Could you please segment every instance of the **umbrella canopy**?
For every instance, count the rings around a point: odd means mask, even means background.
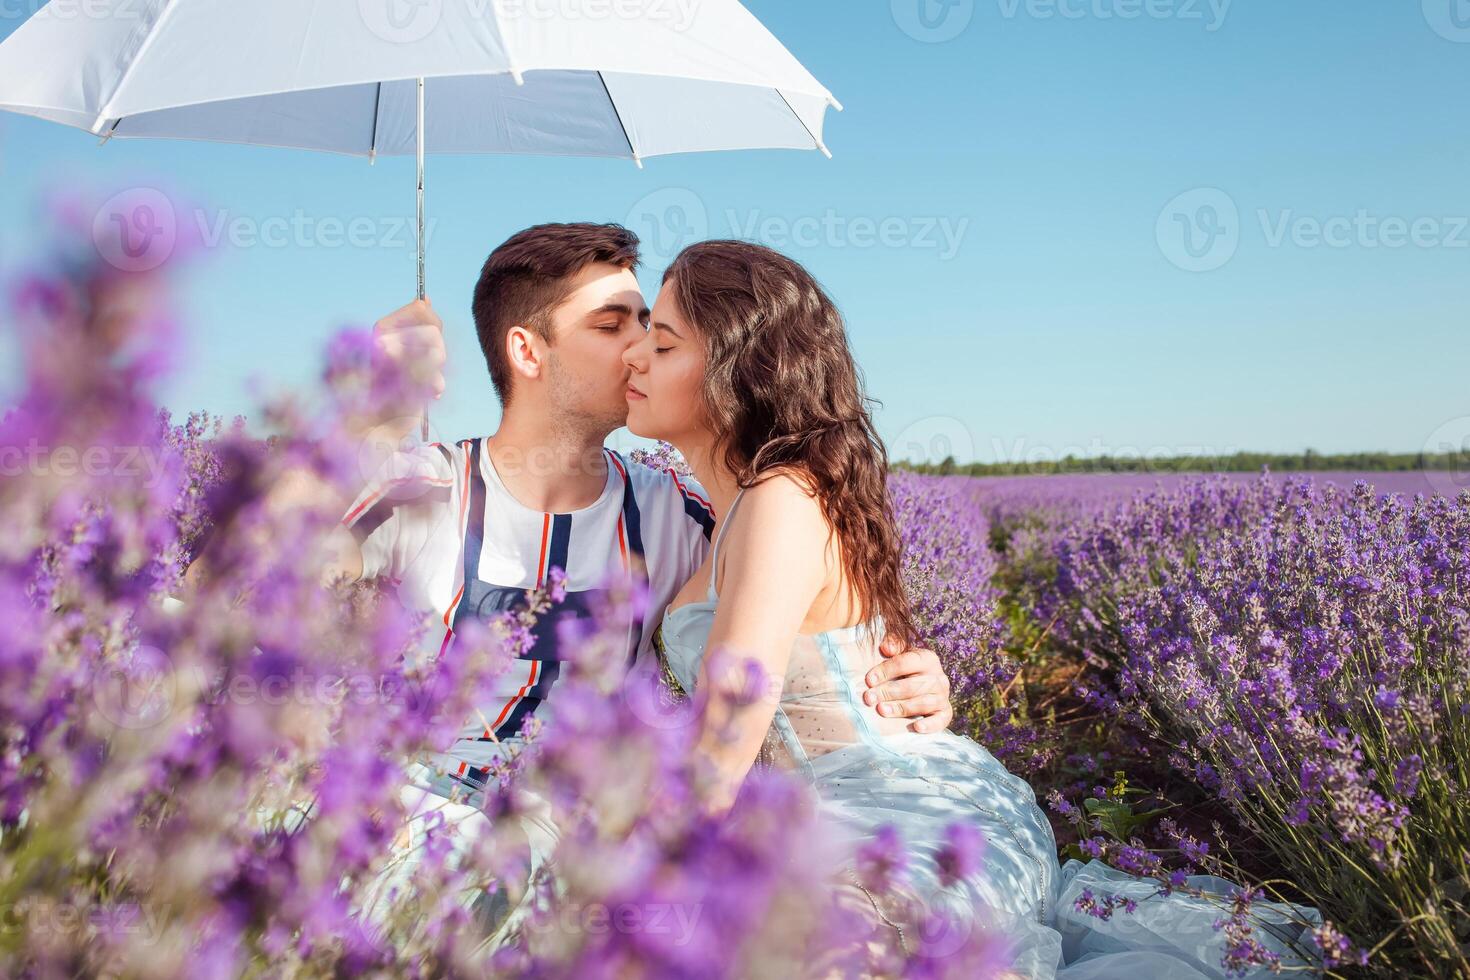
[[[0,108],[82,128],[107,138],[187,138],[311,149],[369,156],[415,153],[417,79],[424,78],[424,150],[429,153],[531,153],[639,159],[678,152],[760,148],[825,149],[822,134],[826,108],[841,106],[738,0],[250,0],[95,0],[83,9],[70,4],[44,6],[0,45]]]
[[[424,157],[426,153],[512,153],[641,158],[681,152],[763,148],[817,149],[829,156],[822,137],[826,109],[841,106],[737,0],[91,0],[45,6],[0,44],[0,107],[114,138],[196,139],[310,149],[373,157],[414,153],[417,158],[417,296],[425,297]]]

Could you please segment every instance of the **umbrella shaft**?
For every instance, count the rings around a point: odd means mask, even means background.
[[[417,80],[416,103],[416,189],[417,245],[417,299],[425,299],[425,233],[424,180],[425,136],[424,131],[424,80],[421,76]],[[426,407],[421,420],[421,437],[424,442],[429,441],[429,425]]]
[[[416,168],[417,176],[416,185],[417,223],[417,298],[421,300],[425,298],[425,232],[424,177],[425,141],[424,80],[421,76],[417,81],[416,114]]]

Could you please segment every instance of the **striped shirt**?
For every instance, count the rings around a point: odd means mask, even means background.
[[[567,596],[536,624],[534,645],[494,682],[492,697],[463,728],[455,743],[429,764],[473,782],[500,752],[497,742],[512,744],[531,715],[546,717],[560,668],[556,624],[562,617],[585,615],[612,572],[625,571],[642,556],[648,578],[650,613],[629,632],[629,657],[652,664],[652,635],[662,611],[703,562],[714,523],[713,510],[703,489],[689,478],[635,464],[606,449],[607,475],[602,493],[590,506],[570,513],[548,513],[524,507],[504,486],[481,437],[451,445],[435,443],[393,456],[342,517],[361,545],[364,577],[396,580],[401,602],[434,615],[430,654],[443,651],[466,616],[485,618],[523,603],[526,590],[545,585],[552,568],[563,569]]]

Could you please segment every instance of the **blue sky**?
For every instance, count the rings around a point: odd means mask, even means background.
[[[654,158],[640,171],[624,161],[489,157],[430,157],[428,291],[446,318],[452,368],[434,426],[450,439],[491,431],[499,414],[469,318],[469,297],[485,254],[514,230],[545,219],[627,222],[654,245],[644,279],[650,302],[674,231],[695,229],[713,237],[763,236],[813,269],[841,305],[895,457],[997,460],[1129,452],[1415,450],[1470,433],[1470,136],[1462,108],[1470,77],[1470,1],[1388,3],[1249,0],[752,0],[746,3],[847,106],[827,123],[833,161],[814,153],[761,152]],[[220,244],[192,262],[183,280],[189,366],[164,392],[171,409],[251,414],[250,377],[277,389],[311,377],[322,341],[342,324],[365,324],[412,297],[412,163],[204,143],[116,141],[100,149],[87,134],[10,114],[0,116],[0,266],[17,269],[44,231],[38,199],[49,190],[82,186],[100,198],[129,187],[156,187],[204,214],[207,227],[296,222],[286,245]],[[367,221],[369,246],[341,244],[322,230],[329,219]],[[0,32],[9,34],[37,0],[0,7]]]

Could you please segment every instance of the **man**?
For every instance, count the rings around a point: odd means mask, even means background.
[[[462,730],[456,743],[415,769],[418,791],[410,805],[420,812],[450,799],[459,818],[473,812],[493,760],[516,740],[528,718],[551,711],[560,668],[555,625],[559,617],[584,614],[612,573],[645,573],[649,589],[648,614],[629,626],[627,660],[643,669],[653,666],[653,634],[668,602],[703,563],[718,516],[693,480],[632,463],[602,445],[626,421],[628,372],[621,354],[646,333],[649,310],[637,284],[638,239],[617,225],[540,225],[514,235],[488,257],[474,292],[473,318],[492,382],[505,410],[495,434],[450,445],[435,443],[394,454],[346,510],[327,576],[395,579],[403,603],[434,613],[434,643],[441,652],[468,618],[508,610],[561,568],[567,597],[538,623],[535,645],[498,679],[493,698]],[[868,674],[866,699],[886,715],[912,718],[915,731],[942,731],[952,718],[946,678],[934,653],[885,642],[886,661]],[[418,376],[437,397],[444,391],[443,323],[428,301],[418,301],[385,317],[374,326],[375,352]],[[423,406],[392,406],[397,418],[380,426],[374,438],[395,445],[419,428]],[[525,822],[536,864],[554,847],[555,827],[534,815]]]

